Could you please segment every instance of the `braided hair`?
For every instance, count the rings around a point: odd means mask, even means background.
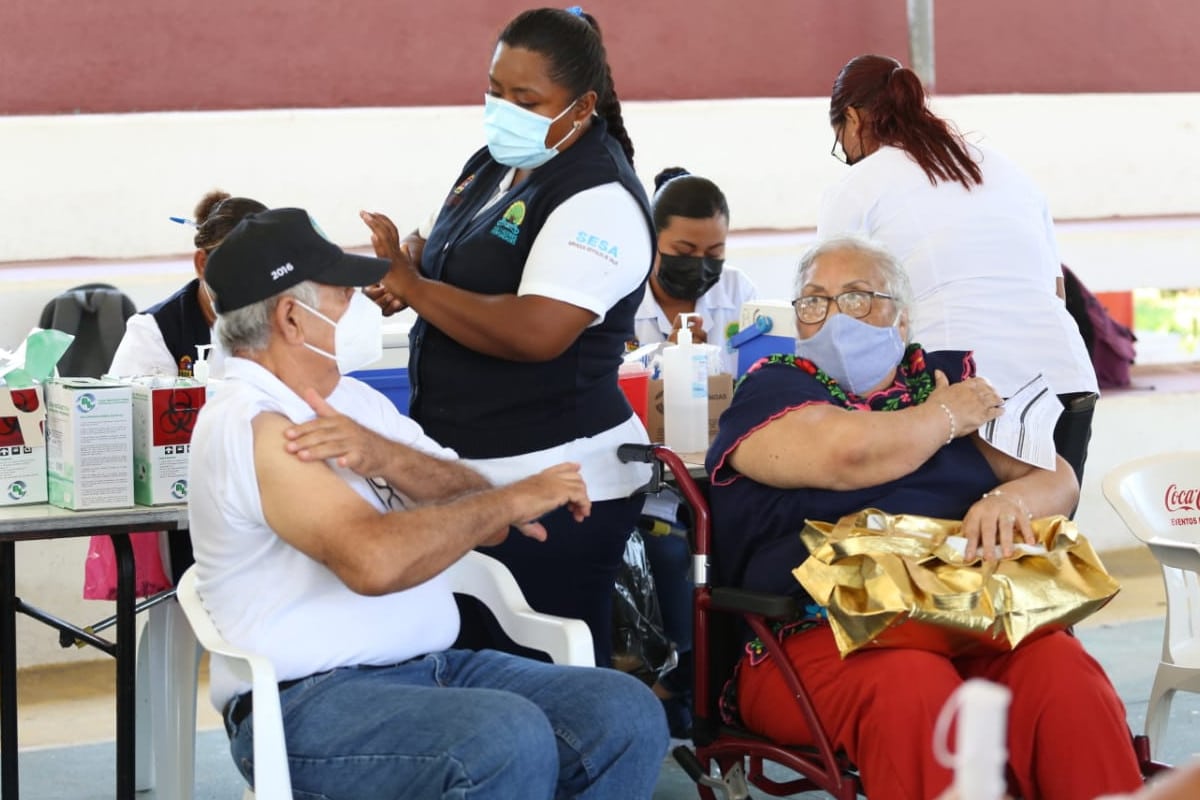
[[[625,125],[598,23],[591,14],[552,8],[541,8],[524,11],[507,25],[499,36],[499,42],[511,47],[523,48],[540,54],[550,63],[550,79],[577,97],[593,90],[597,96],[596,113],[606,121],[608,134],[618,141],[631,166],[633,162],[634,148]]]

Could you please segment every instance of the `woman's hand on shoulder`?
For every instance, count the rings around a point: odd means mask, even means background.
[[[935,370],[935,387],[926,402],[939,406],[948,412],[948,421],[952,421],[951,437],[956,438],[971,434],[988,422],[1000,416],[1003,412],[1002,398],[985,378],[974,377],[952,384],[941,370]]]

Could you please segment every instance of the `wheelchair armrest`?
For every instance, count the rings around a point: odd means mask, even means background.
[[[656,460],[655,449],[662,445],[656,444],[627,443],[618,446],[618,459],[623,463],[637,462],[640,463],[652,463]]]
[[[800,610],[793,596],[781,595],[728,587],[717,587],[711,591],[711,604],[713,608],[720,611],[755,614],[770,619],[786,620],[796,617]]]

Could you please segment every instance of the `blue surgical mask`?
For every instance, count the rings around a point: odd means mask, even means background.
[[[523,108],[501,98],[485,94],[484,128],[488,149],[494,160],[503,165],[520,169],[534,169],[546,163],[558,153],[557,149],[581,124],[577,121],[569,132],[552,147],[544,145],[550,126],[565,115],[576,105],[574,101],[557,116],[551,119]]]
[[[811,361],[845,389],[857,395],[861,395],[875,388],[886,379],[891,371],[896,369],[905,351],[905,345],[896,326],[883,327],[874,325],[841,313],[829,315],[822,327],[810,338],[796,341],[795,354]]]

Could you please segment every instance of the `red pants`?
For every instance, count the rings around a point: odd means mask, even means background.
[[[842,750],[858,766],[865,791],[870,800],[931,800],[948,787],[953,775],[933,758],[932,741],[934,723],[944,703],[965,678],[982,677],[1012,689],[1008,734],[1009,765],[1024,800],[1091,800],[1103,794],[1136,790],[1142,781],[1122,703],[1102,669],[1075,638],[1064,633],[1051,634],[1005,654],[953,659],[918,650],[869,650],[841,659],[829,626],[821,626],[787,638],[783,644],[812,697],[816,712],[837,750]],[[803,745],[813,741],[772,659],[767,659],[755,667],[743,659],[738,684],[738,706],[746,726],[780,743]]]

